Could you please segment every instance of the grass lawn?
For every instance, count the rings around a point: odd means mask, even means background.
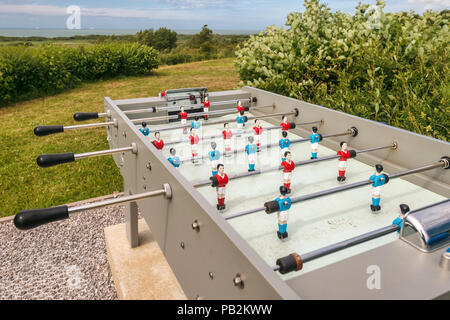
[[[108,194],[123,190],[122,178],[111,156],[86,159],[49,168],[40,168],[36,163],[37,156],[46,153],[58,153],[69,152],[80,153],[105,149],[109,149],[105,128],[70,131],[45,137],[34,136],[33,128],[38,125],[77,124],[73,119],[73,114],[78,111],[84,112],[103,111],[103,98],[107,96],[113,99],[120,99],[157,96],[161,90],[186,87],[208,87],[209,91],[217,91],[235,89],[239,81],[238,75],[233,65],[233,58],[219,60],[205,61],[179,65],[162,67],[155,71],[153,75],[144,77],[126,77],[86,84],[80,87],[58,95],[23,102],[0,109],[0,145],[2,149],[0,156],[0,217],[12,215],[23,209],[41,208],[59,205]]]

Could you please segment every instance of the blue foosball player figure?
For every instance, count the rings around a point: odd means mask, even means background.
[[[144,136],[148,136],[150,132],[149,128],[147,128],[147,126],[146,122],[142,122],[142,128],[139,129],[139,130]]]
[[[403,221],[403,220],[405,217],[405,216],[410,210],[409,206],[405,204],[400,204],[399,209],[400,212],[398,217],[397,218],[393,220],[392,225],[396,225],[399,228],[397,232],[400,233]]]
[[[240,115],[236,117],[237,123],[237,128],[241,129],[244,128],[246,121],[247,123],[248,118],[245,116],[244,115],[244,111],[240,111]]]
[[[249,135],[248,140],[249,143],[248,143],[245,148],[245,152],[247,153],[248,157],[248,164],[249,168],[248,171],[251,172],[255,171],[256,154],[258,150],[258,148],[256,144],[254,144],[254,137]]]
[[[181,163],[180,159],[177,155],[176,157],[176,150],[173,148],[171,148],[170,151],[171,157],[168,158],[168,161],[176,168],[180,167]]]
[[[283,138],[279,140],[279,144],[281,151],[282,162],[283,161],[287,160],[286,159],[284,155],[285,155],[285,153],[289,151],[290,143],[290,139],[287,138],[288,134],[288,132],[286,131],[282,131],[282,136]]]
[[[317,159],[318,143],[322,140],[322,136],[321,135],[317,133],[318,129],[318,128],[314,126],[312,129],[313,133],[309,135],[311,146],[312,151],[311,152],[311,159]]]
[[[389,176],[385,174],[382,173],[384,167],[380,164],[376,164],[378,165],[375,165],[376,172],[368,179],[373,182],[372,185],[372,203],[370,207],[373,212],[379,211],[381,209],[380,204],[380,195],[381,187],[386,184],[389,180]]]
[[[216,150],[217,146],[216,142],[211,142],[211,147],[212,149],[208,154],[211,164],[212,176],[215,176],[217,173],[218,175],[217,166],[218,166],[221,155],[220,151]]]
[[[286,196],[288,189],[284,186],[280,186],[280,196],[274,200],[265,203],[266,210],[265,211],[269,214],[274,212],[278,212],[278,228],[277,235],[280,240],[284,240],[288,237],[287,228],[287,223],[289,212],[290,207],[291,209],[292,202],[290,198]]]
[[[199,121],[199,117],[195,117],[194,119],[195,120],[191,122],[191,127],[196,130],[200,130],[201,126],[201,122]]]
[[[279,230],[277,231],[277,235],[280,240],[286,239],[288,237],[287,228],[287,222],[289,213],[288,209],[289,210],[292,204],[290,197],[286,197],[288,190],[285,186],[281,186],[280,189],[280,197],[276,198],[275,200],[278,204],[279,209],[278,210],[278,226]]]

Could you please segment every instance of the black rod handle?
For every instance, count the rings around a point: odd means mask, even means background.
[[[53,125],[51,126],[38,126],[34,128],[34,132],[36,136],[44,136],[56,133],[59,133],[64,132],[64,128],[63,125]]]
[[[80,112],[78,112],[74,114],[74,120],[79,121],[83,121],[93,119],[98,119],[98,112],[86,113]]]
[[[68,208],[66,205],[61,206],[41,209],[33,209],[20,211],[14,218],[14,224],[18,229],[25,230],[31,229],[41,225],[60,220],[65,219],[69,217]]]
[[[54,166],[60,164],[66,163],[73,162],[75,161],[75,157],[74,153],[62,153],[58,154],[46,154],[40,155],[37,159],[37,163],[39,166],[44,168]]]

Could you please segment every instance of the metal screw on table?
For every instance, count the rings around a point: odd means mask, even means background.
[[[239,275],[241,274],[237,274],[234,278],[233,281],[234,285],[242,288],[244,287],[244,283],[241,276]]]
[[[212,272],[209,272],[209,277],[212,279],[214,279],[214,276]]]
[[[200,226],[197,220],[195,220],[192,224],[192,229],[197,230],[195,231],[200,231]]]
[[[185,247],[185,246],[184,242],[182,242],[181,241],[180,246],[183,250]]]

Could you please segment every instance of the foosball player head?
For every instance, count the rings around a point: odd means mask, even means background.
[[[287,137],[288,133],[287,131],[282,131],[282,137],[285,138]]]
[[[216,142],[212,141],[214,142],[211,142],[211,147],[214,151],[217,147],[217,146]]]
[[[280,194],[284,196],[289,193],[289,190],[286,186],[282,185],[284,186],[280,186]]]
[[[176,150],[173,148],[170,149],[170,154],[173,156],[177,155],[176,154]]]
[[[400,212],[403,218],[410,210],[409,206],[405,204],[400,204],[399,206]]]
[[[381,173],[384,169],[382,165],[380,164],[376,164],[375,166],[376,172]]]

